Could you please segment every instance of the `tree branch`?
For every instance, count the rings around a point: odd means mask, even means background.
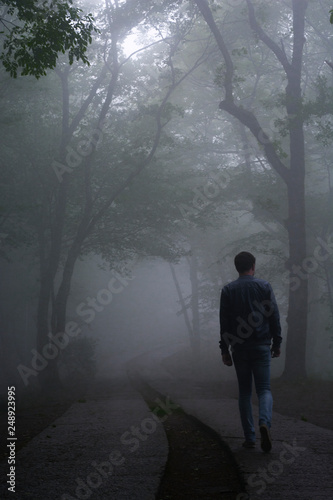
[[[248,128],[263,148],[268,161],[285,182],[288,182],[289,176],[289,171],[284,164],[279,158],[271,141],[260,125],[255,115],[250,111],[236,105],[235,103],[224,100],[219,104],[219,108],[226,111],[237,119]]]
[[[268,36],[257,22],[255,15],[254,8],[251,0],[246,0],[248,7],[250,25],[253,31],[257,34],[259,38],[275,55],[284,68],[286,73],[290,72],[291,66],[283,49],[282,49]]]
[[[279,158],[271,141],[260,125],[255,115],[251,112],[235,104],[233,96],[233,86],[232,82],[234,71],[233,63],[229,52],[219,29],[216,24],[209,6],[206,0],[194,0],[198,6],[200,11],[213,34],[224,59],[226,66],[226,72],[224,85],[225,87],[225,99],[219,104],[219,108],[227,112],[242,122],[252,133],[257,140],[263,147],[267,158],[269,162],[279,175],[287,182],[289,175],[289,171]],[[281,57],[284,57],[283,52],[278,48],[281,53]],[[250,7],[253,5],[248,1]],[[276,43],[273,48],[276,49]]]
[[[232,84],[234,72],[234,68],[232,60],[222,35],[219,29],[216,24],[209,6],[206,0],[194,0],[206,22],[210,28],[212,33],[223,56],[226,66],[226,71],[224,85],[226,94],[225,99],[229,101],[233,101],[233,84]]]

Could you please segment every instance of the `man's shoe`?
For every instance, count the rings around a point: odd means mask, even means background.
[[[252,449],[255,448],[255,442],[253,441],[246,441],[241,445],[245,448],[251,449],[252,447]]]
[[[261,426],[260,424],[261,443],[261,447],[264,452],[268,452],[270,451],[272,447],[272,443],[269,429],[266,425],[262,424]]]

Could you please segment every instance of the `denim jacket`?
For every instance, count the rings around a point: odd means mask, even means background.
[[[275,297],[270,283],[250,275],[242,275],[236,280],[224,286],[221,293],[220,308],[220,348],[223,354],[227,353],[230,345],[233,351],[242,350],[257,345],[270,345],[273,338],[273,349],[279,348],[282,341],[279,312]]]

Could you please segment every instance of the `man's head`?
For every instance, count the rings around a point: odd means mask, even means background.
[[[251,253],[243,251],[236,255],[234,259],[234,263],[237,270],[239,274],[254,274],[255,264],[256,259],[255,258]]]

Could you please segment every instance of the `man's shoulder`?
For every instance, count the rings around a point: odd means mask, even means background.
[[[241,287],[257,287],[257,286],[265,288],[271,288],[271,287],[270,283],[266,280],[252,276],[248,276],[244,277],[240,277],[235,280],[231,281],[223,286],[222,290],[226,291]]]
[[[232,290],[236,289],[244,285],[243,284],[242,279],[238,278],[237,279],[230,281],[226,284],[223,286],[222,291],[227,293]]]
[[[266,280],[260,278],[254,277],[249,286],[253,286],[253,288],[257,288],[268,291],[272,289],[271,284]]]
[[[224,290],[227,291],[229,289],[235,287],[233,286],[237,286],[237,281],[238,283],[239,279],[235,279],[237,280],[230,281],[224,285],[223,284],[222,291]]]
[[[271,286],[269,282],[266,280],[259,278],[255,277],[254,276],[253,281],[258,283],[264,286]]]

